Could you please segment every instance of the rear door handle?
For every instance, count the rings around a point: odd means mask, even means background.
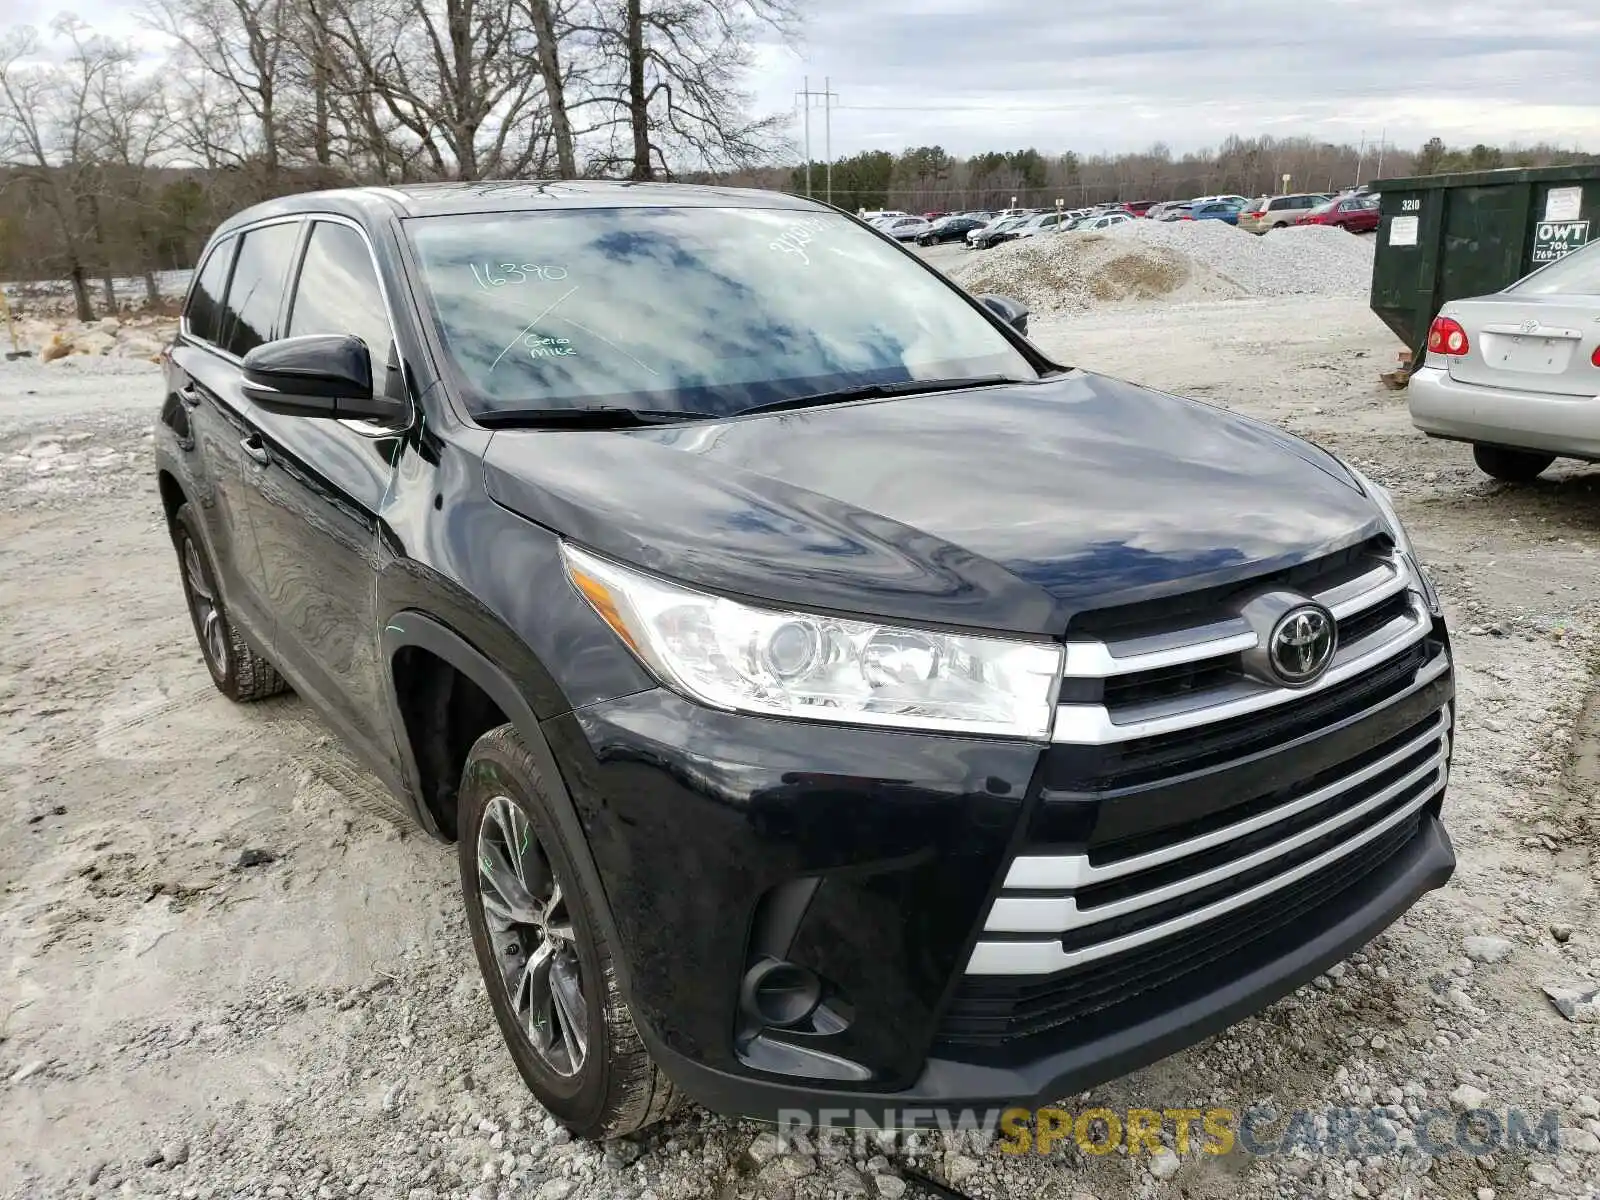
[[[251,434],[241,439],[240,444],[247,456],[261,466],[266,466],[270,464],[270,459],[267,449],[258,434]]]

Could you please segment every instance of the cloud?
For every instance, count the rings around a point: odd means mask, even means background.
[[[1386,136],[1389,143],[1411,149],[1435,134],[1454,144],[1551,141],[1600,151],[1600,73],[1592,65],[1600,34],[1600,4],[1592,0],[1453,0],[1449,3],[1409,4],[1396,0],[1128,0],[1079,0],[1055,6],[1023,0],[799,0],[807,16],[803,45],[760,45],[749,81],[759,112],[792,112],[805,75],[819,91],[826,76],[838,98],[830,119],[834,154],[936,143],[956,153],[1034,146],[1049,153],[1133,150],[1161,140],[1177,151],[1215,145],[1230,134],[1308,135],[1341,141]],[[0,0],[0,24],[47,23],[56,10],[74,11],[102,33],[136,38],[148,59],[162,41],[137,20],[142,0],[79,0],[41,11],[36,0]],[[823,157],[823,115],[819,107],[812,120],[813,156]]]
[[[1593,70],[1592,48],[1600,36],[1600,8],[1587,0],[1529,0],[1522,4],[1398,5],[1389,0],[1332,0],[1289,7],[1276,0],[1083,0],[1053,8],[1028,0],[810,0],[805,44],[797,50],[764,45],[755,77],[762,111],[790,110],[806,73],[818,90],[825,75],[839,98],[831,119],[835,154],[936,142],[956,152],[1033,145],[1048,151],[1125,150],[1163,141],[1179,150],[1214,144],[1230,133],[1306,134],[1338,140],[1385,134],[1392,143],[1413,147],[1436,133],[1449,141],[1556,141],[1600,147],[1600,73]],[[821,111],[813,116],[813,152],[821,158]]]

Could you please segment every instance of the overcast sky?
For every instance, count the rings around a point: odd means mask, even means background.
[[[1452,143],[1553,141],[1600,151],[1600,0],[1069,0],[800,0],[809,18],[799,47],[763,46],[751,82],[760,112],[794,111],[804,75],[818,92],[827,76],[837,97],[831,119],[834,155],[935,143],[957,153],[1034,146],[1045,152],[1143,149],[1159,139],[1179,151],[1215,144],[1230,133],[1309,134],[1334,140],[1386,137],[1391,144],[1413,147],[1435,134]],[[63,6],[48,0],[0,0],[0,24],[43,22],[64,6],[109,34],[132,32],[140,0],[84,0]],[[812,120],[813,156],[823,158],[823,115],[818,98]]]

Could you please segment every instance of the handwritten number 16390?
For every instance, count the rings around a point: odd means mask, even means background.
[[[471,263],[470,268],[479,287],[486,291],[532,280],[559,281],[569,278],[566,267],[553,265],[504,263],[498,264],[483,264]]]

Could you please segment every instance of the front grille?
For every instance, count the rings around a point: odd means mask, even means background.
[[[1341,893],[1377,871],[1417,834],[1420,815],[1415,815],[1375,840],[1355,861],[1337,864],[1207,925],[1202,936],[1176,936],[1129,954],[1042,978],[966,976],[959,985],[941,1026],[938,1041],[951,1046],[999,1047],[1070,1024],[1087,1040],[1095,1035],[1095,1020],[1113,1016],[1121,1024],[1133,1024],[1147,1014],[1180,1001],[1200,981],[1242,976],[1278,953],[1273,943],[1304,918],[1335,902]]]
[[[963,996],[1034,995],[1041,980],[1069,982],[1064,1000],[1048,989],[1050,1021],[1096,1010],[1082,997],[1148,992],[1228,952],[1196,948],[1237,945],[1248,930],[1279,927],[1246,915],[1289,907],[1340,880],[1349,882],[1409,835],[1446,784],[1450,747],[1449,660],[1407,561],[1385,542],[1370,542],[1246,586],[1082,624],[1068,640],[1066,676],[1035,829],[1066,843],[1032,845],[1013,861],[969,960]],[[1287,689],[1244,674],[1263,634],[1227,604],[1271,588],[1310,596],[1334,614],[1340,637],[1324,678],[1302,690]],[[1091,627],[1111,640],[1077,636]],[[1161,808],[1140,808],[1145,793]]]
[[[1440,645],[1426,642],[1407,649],[1369,673],[1260,713],[1254,713],[1170,733],[1114,744],[1103,757],[1100,776],[1086,783],[1093,788],[1124,787],[1157,779],[1179,770],[1191,771],[1224,763],[1297,738],[1398,696],[1411,685],[1420,666],[1444,653]]]

